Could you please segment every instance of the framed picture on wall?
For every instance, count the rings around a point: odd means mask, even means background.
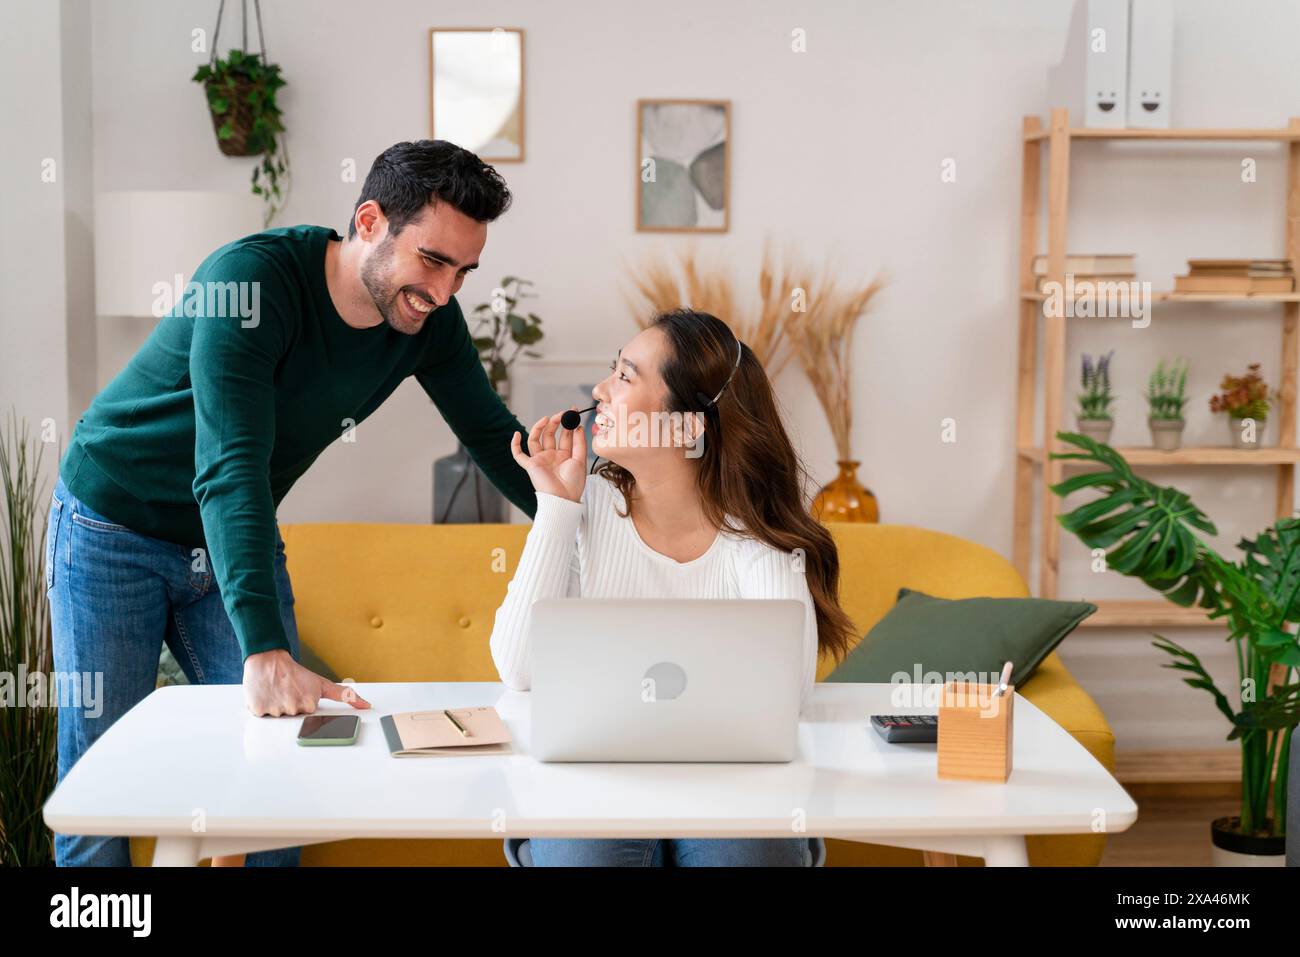
[[[637,154],[638,160],[637,227],[638,231],[703,232],[724,232],[728,230],[730,151],[730,100],[649,100],[637,101]]]
[[[487,162],[511,162],[524,160],[524,32],[519,28],[433,28],[429,30],[429,93],[431,138],[446,140],[469,150]]]
[[[613,353],[608,357],[519,359],[513,363],[509,406],[524,427],[529,429],[539,419],[570,408],[584,409],[595,404],[592,394],[593,387],[610,375],[610,365],[614,358]],[[588,451],[587,472],[597,460],[589,442],[595,411],[583,412],[581,426],[587,438]],[[528,516],[511,505],[511,521],[529,521]]]

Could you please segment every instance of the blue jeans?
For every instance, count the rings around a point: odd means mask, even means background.
[[[72,495],[60,478],[53,493],[47,530],[46,585],[50,605],[55,670],[64,673],[103,673],[101,699],[93,710],[73,702],[60,706],[57,739],[59,780],[114,722],[155,689],[159,657],[165,641],[191,684],[242,684],[243,657],[208,562],[197,562],[190,548],[139,534],[94,511]],[[55,835],[55,855],[58,866],[130,866],[129,841],[124,837]],[[291,586],[287,571],[283,543],[277,533],[276,573],[282,616],[295,661],[299,653]],[[300,847],[250,853],[245,860],[248,866],[297,866]],[[150,758],[164,765],[171,756],[157,753]]]
[[[736,867],[769,866],[806,867],[812,866],[812,852],[807,838],[683,839],[574,839],[564,838],[542,839],[530,838],[528,844],[534,866],[583,867],[631,866],[650,867],[702,867],[713,866]]]

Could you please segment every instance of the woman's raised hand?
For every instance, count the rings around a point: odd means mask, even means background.
[[[511,450],[516,462],[527,471],[536,491],[555,495],[576,502],[581,502],[587,471],[587,452],[585,431],[582,426],[571,431],[561,427],[562,412],[538,420],[530,430],[528,438],[529,454],[523,454],[518,431],[512,435]]]

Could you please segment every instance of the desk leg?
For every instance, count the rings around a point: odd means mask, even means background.
[[[957,866],[956,855],[984,858],[986,866],[1028,866],[1027,851],[1023,835],[908,835],[889,834],[885,835],[842,835],[840,839],[922,850],[924,866]]]
[[[152,864],[153,867],[196,867],[200,858],[200,837],[161,836],[157,838]]]
[[[984,838],[985,850],[983,855],[986,867],[1029,867],[1025,837],[1016,835],[995,835]]]

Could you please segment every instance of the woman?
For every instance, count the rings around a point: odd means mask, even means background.
[[[592,450],[607,460],[588,478],[586,436],[581,428],[570,433],[559,425],[563,412],[536,422],[529,433],[529,454],[522,453],[518,432],[511,441],[514,458],[529,473],[537,494],[537,512],[506,599],[496,615],[490,646],[501,680],[513,690],[529,689],[527,635],[532,602],[547,597],[796,598],[806,603],[801,708],[812,691],[819,651],[841,659],[848,647],[852,624],[837,603],[839,568],[833,537],[805,509],[800,465],[780,419],[770,384],[758,358],[715,316],[683,309],[661,315],[621,350],[607,378],[592,389],[598,407],[591,434]],[[686,840],[533,839],[528,843],[534,865],[807,865],[811,857],[807,839]]]

